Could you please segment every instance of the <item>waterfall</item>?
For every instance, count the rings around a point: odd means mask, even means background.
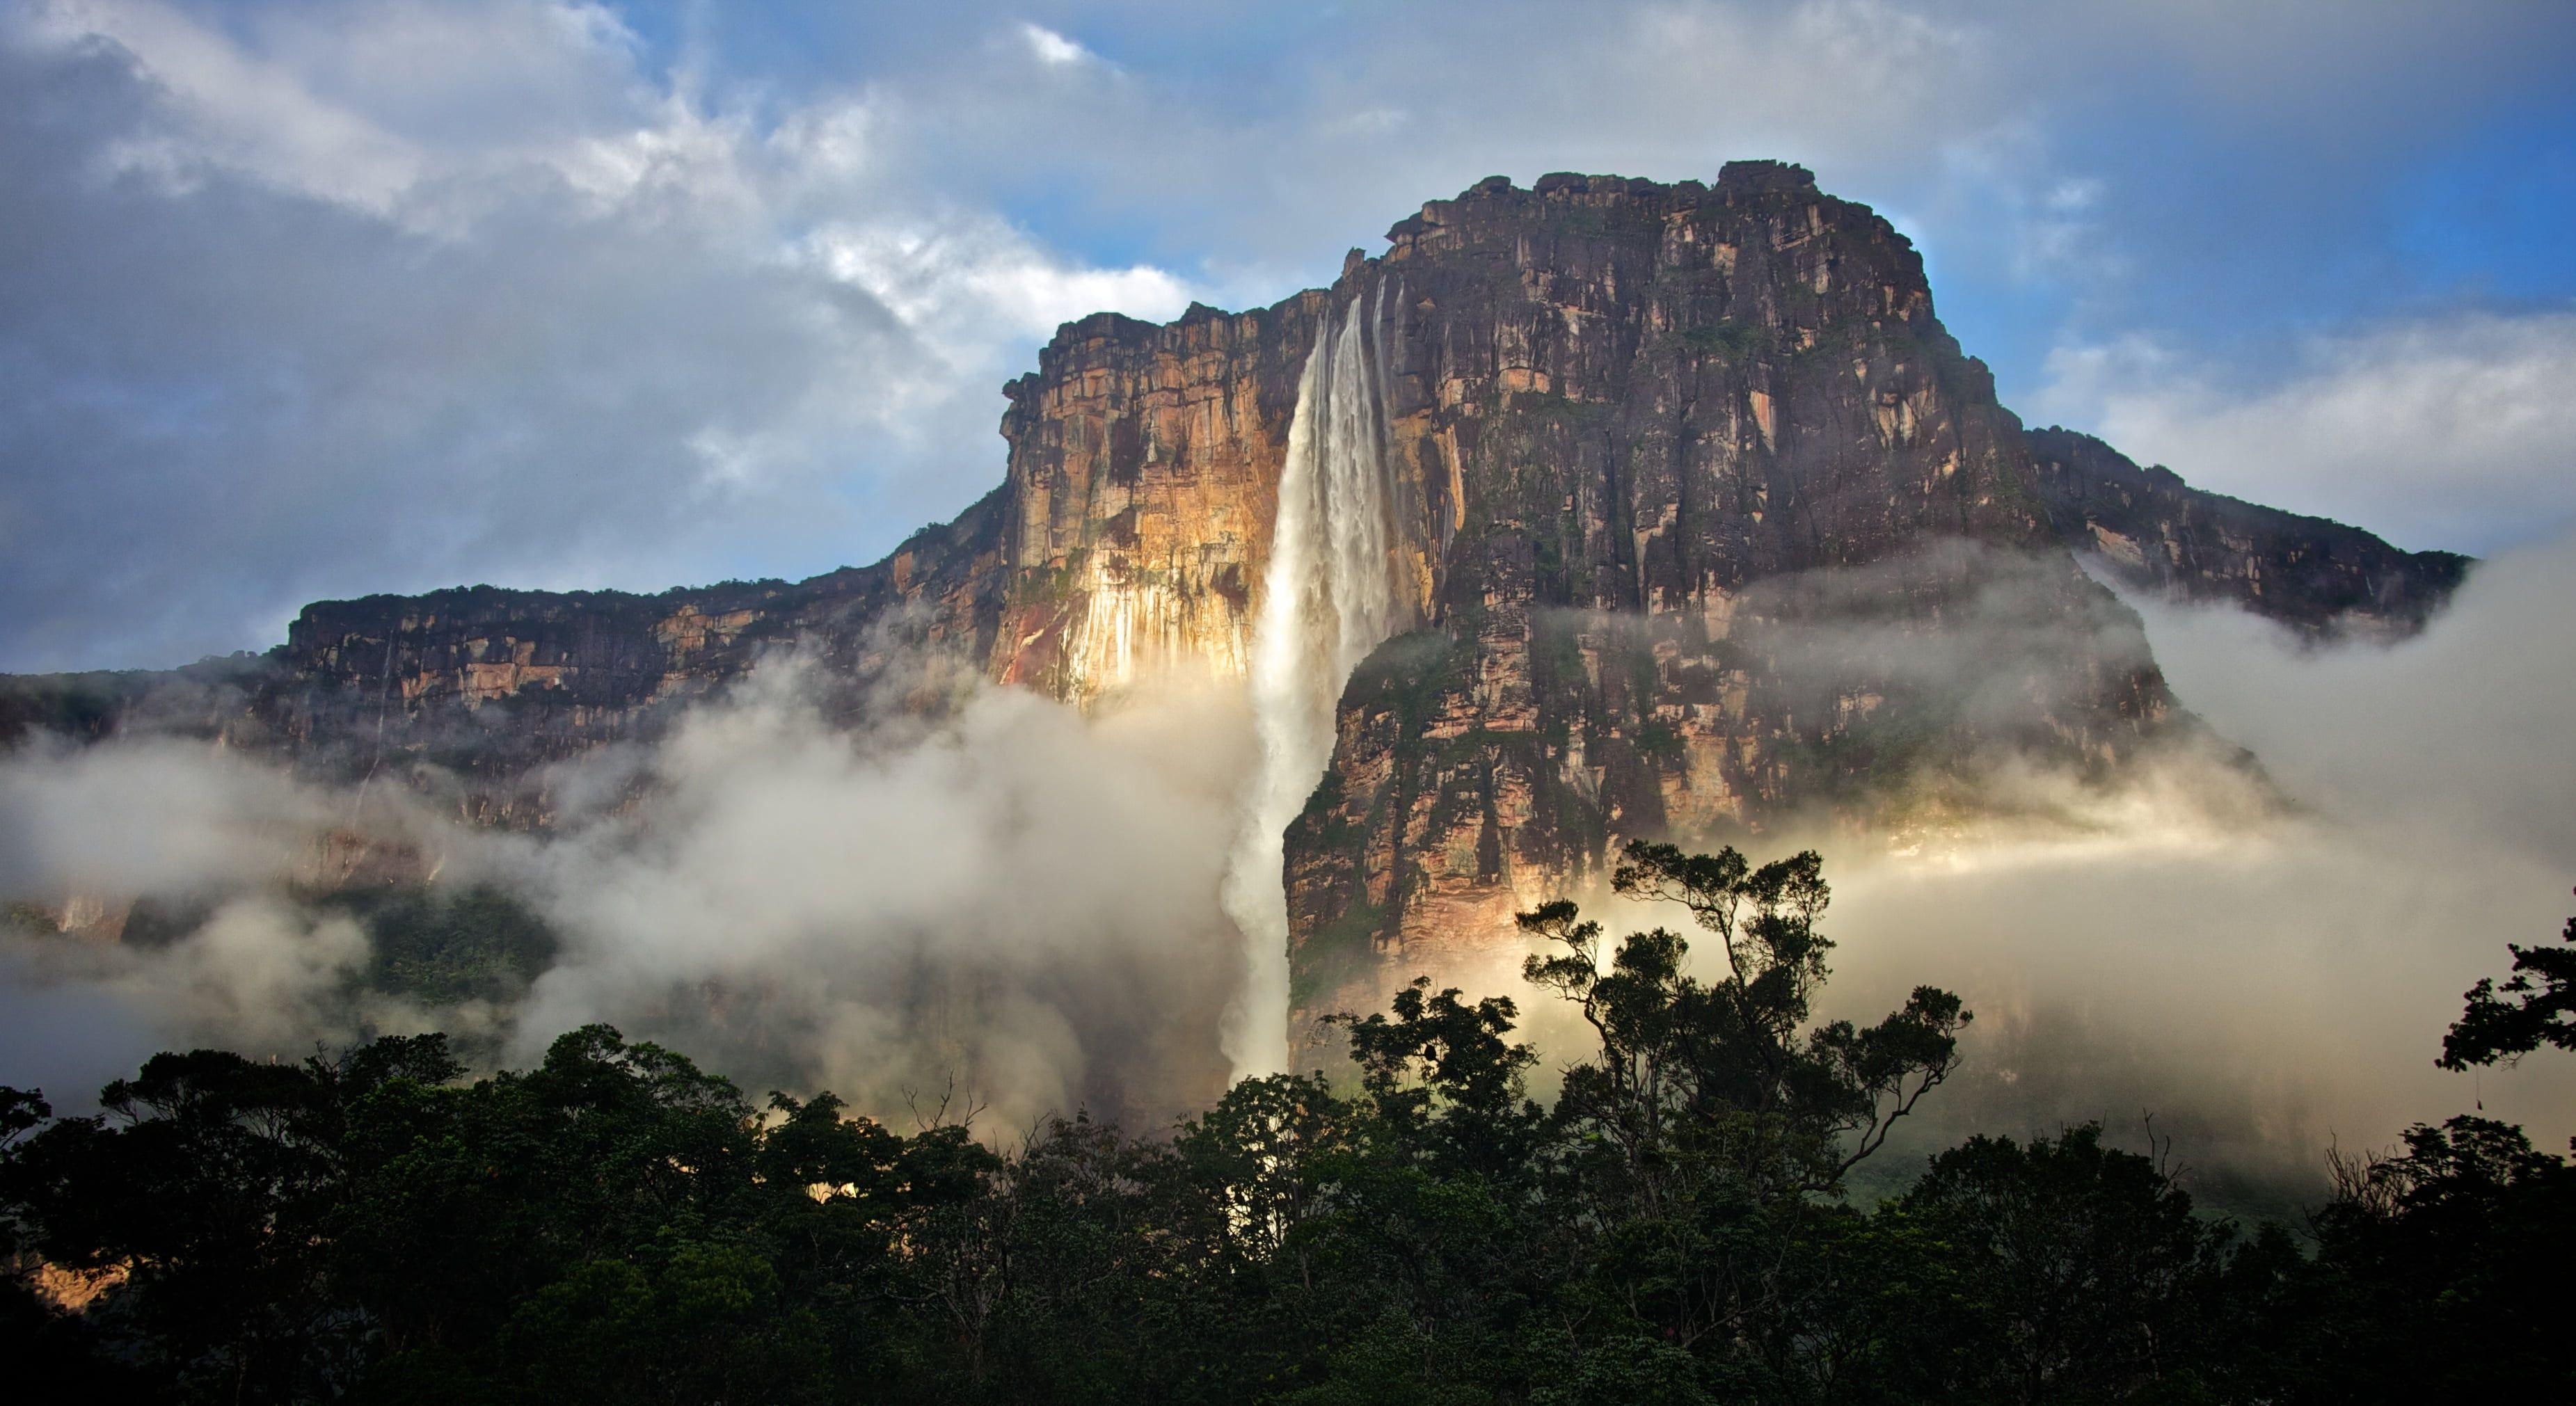
[[[1395,524],[1387,463],[1383,352],[1377,343],[1386,297],[1382,284],[1372,308],[1363,293],[1321,324],[1303,369],[1278,492],[1278,507],[1259,614],[1254,622],[1248,688],[1260,756],[1221,897],[1247,943],[1248,977],[1223,1026],[1224,1046],[1237,1078],[1286,1070],[1289,992],[1283,838],[1331,760],[1338,697],[1357,664],[1397,629],[1408,610],[1394,583]]]

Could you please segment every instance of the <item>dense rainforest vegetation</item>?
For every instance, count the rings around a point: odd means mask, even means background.
[[[210,1051],[161,1055],[103,1092],[100,1116],[55,1118],[38,1094],[0,1090],[0,1246],[14,1269],[0,1305],[0,1366],[24,1400],[474,1402],[1602,1403],[2576,1400],[2576,1365],[2558,1296],[2576,1259],[2576,1172],[2510,1126],[2470,1116],[2409,1132],[2400,1150],[2336,1164],[2336,1195],[2299,1226],[2244,1230],[2200,1217],[2160,1160],[2108,1147],[2096,1126],[2027,1141],[1982,1136],[1938,1155],[1904,1193],[1873,1208],[1850,1204],[1844,1179],[1954,1067],[1966,1010],[1932,987],[1875,1026],[1808,1025],[1830,945],[1817,928],[1828,894],[1812,853],[1770,864],[1631,846],[1618,888],[1680,905],[1712,953],[1694,967],[1683,935],[1658,929],[1611,944],[1568,903],[1522,918],[1547,951],[1526,972],[1545,998],[1574,1001],[1598,1038],[1549,1108],[1527,1098],[1514,1003],[1413,986],[1385,1012],[1338,1019],[1358,1075],[1252,1079],[1167,1135],[1138,1138],[1078,1116],[1050,1121],[998,1154],[968,1125],[936,1118],[906,1134],[852,1114],[830,1095],[758,1103],[677,1053],[594,1026],[561,1037],[537,1068],[469,1080],[439,1036],[387,1038],[297,1068]],[[2571,1043],[2572,951],[2517,948],[2514,976],[2476,989],[2443,1057],[2461,1068]],[[109,1286],[75,1313],[56,1303],[72,1284]]]

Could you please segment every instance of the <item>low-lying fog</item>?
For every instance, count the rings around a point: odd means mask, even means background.
[[[381,784],[362,797],[321,792],[244,758],[169,738],[27,748],[0,764],[0,891],[58,903],[68,894],[162,894],[190,899],[211,916],[178,940],[149,947],[14,934],[0,944],[0,1083],[43,1086],[68,1107],[157,1048],[210,1042],[290,1058],[365,1030],[462,1030],[503,1061],[529,1061],[560,1031],[596,1019],[682,1048],[751,1089],[831,1087],[880,1113],[959,1087],[1004,1127],[1080,1102],[1151,1122],[1211,1097],[1223,1078],[1217,1019],[1245,973],[1217,897],[1252,744],[1239,689],[1180,684],[1089,717],[1017,690],[974,689],[936,723],[884,707],[857,728],[827,722],[800,667],[780,660],[657,746],[597,754],[557,777],[567,813],[550,841],[462,829]],[[2242,612],[2140,605],[2173,691],[2223,738],[2251,749],[2291,805],[2286,813],[2209,797],[2210,775],[2178,761],[2118,797],[2059,797],[2083,822],[1922,840],[1825,839],[1836,972],[1822,1014],[1874,1019],[1919,981],[1958,989],[1976,1011],[1967,1066],[1881,1159],[1894,1169],[1972,1129],[2019,1133],[2097,1117],[2137,1147],[2148,1114],[2199,1183],[2233,1205],[2271,1206],[2315,1188],[2327,1146],[2374,1146],[2477,1101],[2552,1146],[2576,1128],[2576,1060],[2546,1058],[2472,1077],[2432,1066],[2465,987],[2508,966],[2505,944],[2555,942],[2576,882],[2576,636],[2561,617],[2576,593],[2576,540],[2499,556],[2419,640],[2306,651]],[[496,882],[520,894],[563,935],[552,963],[518,1002],[424,1009],[384,995],[349,995],[370,939],[348,916],[297,905],[287,887],[329,831],[355,823],[436,855],[441,883]],[[1568,1023],[1524,990],[1532,1030],[1559,1059]],[[2048,778],[1998,774],[1993,785],[2046,788]]]
[[[1839,976],[1828,997],[1833,1014],[1876,1015],[1922,980],[1958,989],[1977,1012],[1968,1067],[1892,1152],[1936,1146],[1972,1129],[2017,1132],[2099,1117],[2142,1147],[2144,1115],[2213,1190],[2238,1177],[2289,1186],[2318,1184],[2324,1148],[2386,1145],[2406,1125],[2472,1109],[2524,1123],[2544,1147],[2576,1134],[2576,1060],[2539,1055],[2513,1069],[2451,1075],[2433,1063],[2472,982],[2508,969],[2505,943],[2553,944],[2576,905],[2576,638],[2564,618],[2576,594],[2576,542],[2564,541],[2487,562],[2426,634],[2390,649],[2364,645],[2301,653],[2272,626],[2240,611],[2140,605],[2156,655],[2176,694],[2226,738],[2252,750],[2297,811],[2251,824],[2209,824],[2191,802],[2188,776],[2144,789],[2104,815],[2098,835],[2012,838],[1898,855],[1828,847]]]

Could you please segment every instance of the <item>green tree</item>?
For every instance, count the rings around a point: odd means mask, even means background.
[[[1625,937],[1604,964],[1601,927],[1564,900],[1520,916],[1523,930],[1563,950],[1527,961],[1526,977],[1576,1003],[1598,1037],[1598,1055],[1568,1071],[1560,1111],[1617,1150],[1627,1190],[1649,1214],[1671,1197],[1677,1172],[1721,1170],[1759,1199],[1803,1195],[1835,1189],[1846,1172],[1883,1146],[1891,1128],[1957,1068],[1957,1036],[1973,1017],[1954,994],[1918,986],[1903,1007],[1865,1030],[1843,1020],[1805,1030],[1833,943],[1817,927],[1831,895],[1812,850],[1754,868],[1737,850],[1691,856],[1672,846],[1635,842],[1614,873],[1614,889],[1625,896],[1680,904],[1716,941],[1723,966],[1707,981],[1688,973],[1689,942],[1662,928]]]
[[[2446,1034],[2440,1066],[2455,1071],[2502,1062],[2509,1064],[2544,1045],[2564,1050],[2576,1049],[2576,918],[2570,918],[2562,933],[2562,948],[2507,946],[2513,957],[2513,972],[2500,986],[2491,978],[2482,979],[2464,996],[2465,1012]]]
[[[2406,1132],[2400,1152],[2337,1161],[2337,1196],[2311,1219],[2317,1259],[2280,1331],[2294,1342],[2285,1376],[2290,1399],[2321,1402],[2385,1402],[2576,1399],[2576,1355],[2566,1348],[2558,1293],[2576,1256],[2576,1166],[2534,1149],[2519,1127],[2465,1114]]]
[[[1526,1045],[1507,1040],[1519,1012],[1509,997],[1486,997],[1469,1006],[1455,987],[1432,993],[1428,977],[1420,977],[1394,995],[1388,1013],[1327,1015],[1326,1022],[1344,1027],[1380,1142],[1438,1171],[1509,1180],[1526,1167],[1544,1123],[1543,1110],[1525,1096],[1525,1072],[1537,1059]]]
[[[139,1335],[139,1356],[189,1392],[243,1399],[278,1398],[321,1391],[353,1370],[360,1350],[358,1327],[328,1299],[321,1224],[338,1173],[326,1139],[332,1123],[329,1086],[308,1067],[253,1062],[224,1051],[156,1054],[132,1080],[117,1080],[101,1091],[99,1116],[58,1119],[12,1150],[7,1189],[33,1229],[29,1249],[52,1263],[83,1272],[123,1271],[126,1283],[109,1293]]]
[[[2192,1395],[2206,1386],[2221,1338],[2233,1329],[2220,1315],[2234,1230],[2194,1216],[2190,1197],[2155,1158],[2105,1147],[2098,1123],[2028,1141],[1982,1136],[1935,1156],[1926,1175],[1883,1216],[1919,1231],[1938,1256],[1944,1292],[1890,1318],[1890,1348],[1876,1362],[1878,1380],[1902,1400],[2084,1402]]]
[[[816,1314],[782,1297],[780,1280],[767,1259],[747,1245],[694,1241],[661,1244],[627,1257],[586,1261],[523,1300],[499,1335],[496,1377],[523,1400],[694,1405],[741,1401],[794,1404],[828,1399],[830,1360]]]
[[[1564,1133],[1569,1195],[1598,1226],[1592,1291],[1633,1330],[1692,1351],[1710,1364],[1712,1389],[1778,1395],[1805,1378],[1817,1280],[1807,1272],[1811,1241],[1839,1233],[1830,1205],[1849,1169],[1884,1145],[1889,1129],[1956,1068],[1958,1033],[1970,1018],[1955,995],[1919,987],[1905,1006],[1867,1030],[1839,1021],[1809,1029],[1813,999],[1828,977],[1831,942],[1818,928],[1831,894],[1811,851],[1755,867],[1735,849],[1694,856],[1669,845],[1631,843],[1612,880],[1621,895],[1677,903],[1716,941],[1719,961],[1707,979],[1690,972],[1690,942],[1666,928],[1629,935],[1605,954],[1602,927],[1562,900],[1521,916],[1521,928],[1557,949],[1527,961],[1525,976],[1574,1003],[1596,1035],[1597,1050],[1568,1069],[1555,1115]]]

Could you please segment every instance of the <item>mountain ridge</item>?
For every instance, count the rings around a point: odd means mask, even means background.
[[[1525,189],[1493,177],[1397,221],[1380,256],[1353,251],[1333,285],[1239,313],[1194,304],[1168,325],[1103,313],[1066,323],[1004,392],[1005,479],[951,522],[921,529],[880,561],[793,582],[734,582],[648,594],[467,589],[309,604],[269,654],[148,675],[21,677],[0,682],[0,738],[152,729],[221,739],[327,783],[380,775],[446,796],[471,823],[542,830],[554,815],[547,765],[613,742],[647,740],[773,649],[792,644],[853,695],[897,659],[927,648],[995,681],[1085,705],[1186,660],[1228,677],[1252,674],[1284,481],[1326,334],[1351,348],[1355,412],[1372,417],[1369,475],[1395,634],[1332,692],[1328,765],[1286,837],[1282,873],[1300,1019],[1342,1004],[1370,1008],[1396,972],[1517,956],[1508,916],[1544,889],[1583,878],[1625,837],[1747,838],[1821,806],[1869,823],[1892,803],[1959,805],[1964,771],[2003,750],[2079,774],[2108,775],[2185,725],[2132,615],[2076,565],[2078,551],[2127,587],[2249,607],[2319,641],[2419,630],[2465,574],[2466,558],[2400,551],[2362,531],[2219,497],[2071,431],[2025,428],[1939,321],[1912,242],[1866,207],[1824,195],[1798,166],[1736,161],[1712,183],[1551,174]]]

